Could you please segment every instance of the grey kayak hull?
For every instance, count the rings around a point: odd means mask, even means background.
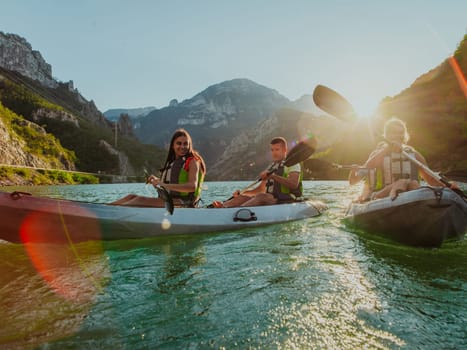
[[[345,221],[349,224],[371,233],[383,234],[399,242],[413,246],[432,247],[439,247],[448,238],[462,239],[465,234],[467,225],[467,202],[449,188],[434,188],[426,186],[409,192],[400,193],[396,199],[392,201],[389,197],[362,203],[352,203],[347,210]]]

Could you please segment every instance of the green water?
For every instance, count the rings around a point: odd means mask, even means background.
[[[360,189],[347,187],[345,182],[305,182],[306,195],[325,201],[331,208],[320,217],[292,223],[234,232],[137,240],[81,243],[75,249],[81,260],[73,259],[74,253],[65,254],[64,263],[55,269],[61,287],[68,287],[64,295],[37,273],[22,245],[0,244],[1,271],[0,280],[0,348],[77,349],[203,349],[208,348],[315,349],[461,349],[467,347],[467,242],[449,242],[439,249],[420,249],[403,246],[383,238],[359,232],[350,232],[341,221],[346,206]],[[113,185],[49,187],[29,189],[44,195],[104,202],[132,192],[150,195],[150,189],[142,185]],[[207,201],[228,197],[232,191],[246,183],[209,183],[204,196]]]

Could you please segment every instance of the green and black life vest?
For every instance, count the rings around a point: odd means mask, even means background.
[[[373,191],[377,191],[395,182],[400,179],[407,179],[419,181],[418,167],[401,153],[395,152],[383,158],[383,166],[379,168],[369,170],[368,179],[370,187]],[[416,157],[412,149],[408,148],[404,150],[412,157]]]
[[[272,179],[268,179],[266,183],[266,192],[271,194],[280,201],[287,201],[294,200],[299,197],[301,197],[303,193],[302,177],[302,173],[300,170],[299,179],[299,184],[298,188],[293,190],[277,182]],[[286,166],[281,162],[274,173],[279,176],[287,178],[290,172],[290,168]]]
[[[189,168],[190,162],[194,160],[196,161],[194,157],[182,157],[174,160],[167,168],[163,170],[162,177],[163,183],[179,184],[183,184],[188,182],[189,178]],[[170,191],[172,198],[180,198],[185,202],[190,204],[190,206],[195,206],[200,198],[202,188],[202,184],[204,180],[204,173],[200,170],[198,176],[198,181],[197,186],[194,192],[186,192]]]

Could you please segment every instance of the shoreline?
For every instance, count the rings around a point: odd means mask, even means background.
[[[66,170],[60,169],[50,169],[16,166],[0,165],[0,186],[24,186],[47,185],[65,185],[88,184],[124,183],[144,182],[144,176],[130,176],[106,174],[100,174]]]

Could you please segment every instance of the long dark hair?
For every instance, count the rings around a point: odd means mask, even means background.
[[[160,168],[161,173],[169,167],[171,163],[175,160],[176,157],[174,149],[174,143],[177,138],[182,136],[187,138],[188,142],[188,150],[185,157],[194,157],[200,164],[202,173],[205,174],[206,172],[206,168],[204,160],[198,152],[193,149],[193,145],[191,136],[186,130],[181,128],[176,130],[171,138],[169,150],[164,166],[161,170]]]

